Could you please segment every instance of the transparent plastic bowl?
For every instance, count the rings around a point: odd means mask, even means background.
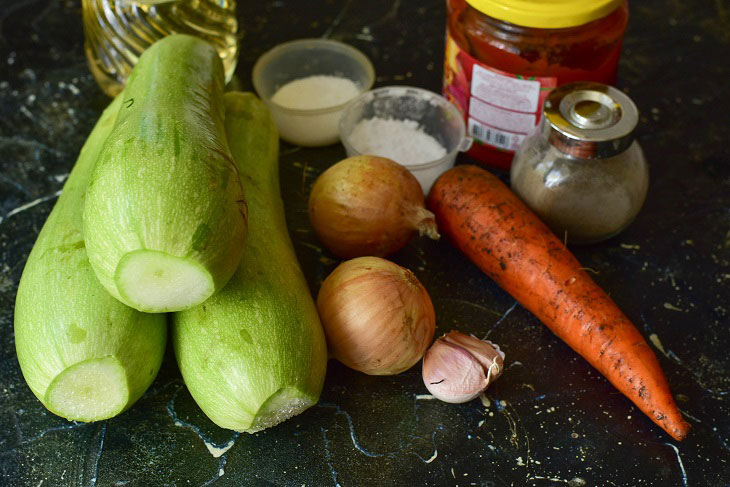
[[[423,161],[418,164],[411,165],[396,161],[404,166],[417,178],[426,194],[438,176],[453,166],[458,152],[468,150],[473,140],[466,135],[466,128],[461,113],[446,99],[440,95],[428,90],[405,86],[392,86],[375,89],[362,94],[347,105],[340,120],[340,138],[349,157],[362,154],[352,143],[350,137],[355,126],[362,120],[377,118],[415,121],[421,130],[434,138],[446,151],[446,155],[440,159]],[[368,154],[379,156],[386,156],[386,154]]]
[[[301,39],[280,44],[263,54],[257,61],[253,68],[252,79],[255,90],[271,111],[277,125],[280,135],[284,140],[297,145],[314,147],[332,144],[338,141],[338,124],[342,111],[350,100],[335,106],[312,109],[294,109],[282,106],[270,100],[278,89],[291,81],[317,75],[327,75],[348,78],[356,84],[361,94],[372,87],[375,76],[373,65],[362,52],[351,46],[340,42],[326,39]]]

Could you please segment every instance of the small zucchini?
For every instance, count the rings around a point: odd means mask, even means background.
[[[206,415],[219,426],[239,431],[254,432],[276,424],[303,411],[317,402],[323,385],[327,358],[325,338],[315,305],[297,260],[287,231],[278,179],[278,138],[275,124],[266,106],[251,93],[229,93],[225,95],[226,111],[225,124],[233,156],[246,187],[250,213],[248,234],[242,259],[238,269],[226,287],[200,306],[173,314],[172,323],[173,344],[179,367],[190,393]]]
[[[166,321],[164,315],[145,314],[126,306],[108,294],[98,282],[90,265],[82,236],[82,212],[84,195],[98,154],[113,125],[123,99],[118,97],[105,111],[89,136],[63,188],[62,194],[47,219],[27,260],[16,296],[14,323],[16,351],[23,375],[31,390],[50,411],[69,420],[92,421],[110,418],[130,407],[152,383],[160,367],[166,344]]]
[[[105,142],[92,176],[84,209],[84,234],[92,267],[106,291],[128,305],[144,312],[176,311],[199,304],[225,285],[239,263],[246,228],[247,210],[239,178],[228,148],[223,121],[223,69],[217,51],[205,41],[186,35],[172,35],[158,41],[146,50],[133,70],[123,93],[123,104],[110,137]]]

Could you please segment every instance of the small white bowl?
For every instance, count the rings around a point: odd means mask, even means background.
[[[310,76],[323,75],[336,76],[351,79],[357,86],[360,93],[367,91],[373,84],[375,77],[374,69],[370,61],[362,52],[351,46],[340,42],[326,39],[301,39],[280,44],[268,51],[259,58],[253,68],[252,79],[255,90],[271,111],[276,123],[281,137],[288,142],[298,145],[312,147],[329,145],[338,142],[338,124],[342,111],[350,100],[335,106],[313,109],[292,109],[273,102],[271,98],[279,88],[292,81]]]
[[[362,94],[353,100],[345,107],[340,120],[340,139],[344,146],[348,156],[363,155],[353,145],[350,139],[353,129],[360,121],[375,118],[416,121],[420,129],[435,139],[447,151],[445,156],[435,160],[423,161],[419,164],[411,165],[396,161],[406,167],[418,180],[426,195],[439,175],[453,167],[457,152],[468,150],[473,140],[466,135],[465,123],[458,109],[445,98],[434,92],[419,88],[404,86],[392,86],[375,89]],[[368,154],[379,156],[387,156],[384,154]]]

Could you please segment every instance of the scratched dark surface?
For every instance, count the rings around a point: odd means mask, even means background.
[[[491,338],[506,350],[508,369],[482,400],[454,406],[426,398],[418,367],[395,377],[368,377],[331,361],[321,402],[303,415],[256,435],[240,435],[215,427],[199,410],[184,387],[170,352],[152,389],[129,411],[114,419],[95,424],[70,423],[47,412],[25,385],[15,355],[12,324],[15,292],[28,253],[85,138],[107,100],[86,70],[79,1],[7,0],[0,5],[0,484],[10,486],[316,485],[641,486],[730,486],[730,158],[727,108],[730,104],[730,3],[724,0],[686,2],[651,0],[635,1],[619,74],[619,87],[627,91],[643,112],[638,136],[652,167],[648,199],[636,222],[623,234],[603,244],[573,250],[651,342],[679,404],[694,429],[682,444],[670,439],[582,360],[447,243],[415,240],[393,258],[417,274],[431,294],[437,313],[439,334],[453,328]],[[244,34],[238,72],[242,88],[250,88],[249,72],[259,54],[278,43],[293,38],[327,36],[354,44],[370,56],[377,70],[377,85],[409,84],[436,90],[440,87],[445,11],[443,0],[315,1],[240,2],[239,13]],[[313,292],[336,263],[317,243],[306,217],[306,199],[313,180],[323,169],[345,156],[339,145],[317,150],[282,145],[281,174],[290,232]]]

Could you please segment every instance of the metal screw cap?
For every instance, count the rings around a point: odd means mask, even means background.
[[[634,133],[638,120],[638,111],[632,100],[625,94],[614,87],[592,82],[575,82],[558,87],[548,95],[544,107],[543,133],[553,145],[563,152],[580,158],[604,158],[613,156],[626,150],[634,140]]]

